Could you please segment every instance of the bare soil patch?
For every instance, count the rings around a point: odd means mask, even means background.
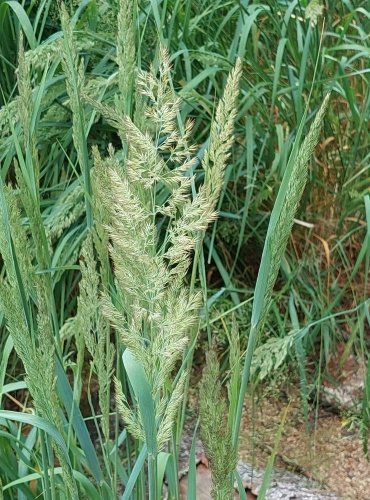
[[[369,499],[370,485],[370,465],[363,452],[359,428],[351,429],[346,418],[331,411],[320,408],[313,408],[310,416],[308,425],[303,416],[303,412],[299,400],[299,391],[293,389],[290,394],[280,398],[267,394],[259,398],[258,403],[250,397],[246,400],[244,416],[240,438],[240,459],[259,468],[264,468],[272,451],[283,411],[289,404],[289,412],[279,446],[275,466],[302,474],[334,492],[341,498],[348,499],[365,500]]]

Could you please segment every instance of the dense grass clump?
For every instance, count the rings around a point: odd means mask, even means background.
[[[367,65],[369,14],[365,1],[355,7],[349,2],[157,2],[134,0],[67,2],[58,6],[50,2],[0,2],[0,20],[4,35],[0,41],[0,158],[1,166],[0,201],[0,314],[0,493],[5,498],[164,498],[163,483],[170,498],[179,499],[178,460],[196,348],[207,353],[200,390],[200,433],[212,468],[214,499],[231,498],[237,475],[235,469],[243,404],[248,388],[286,366],[298,376],[307,417],[309,396],[319,394],[325,363],[338,342],[345,343],[341,364],[353,350],[367,360],[369,316],[370,199],[368,194],[369,88]],[[369,425],[368,386],[363,403],[363,437],[367,439]],[[189,499],[195,487],[194,474],[189,472]]]

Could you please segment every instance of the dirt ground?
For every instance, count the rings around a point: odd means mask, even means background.
[[[315,480],[344,499],[368,500],[370,496],[370,464],[364,456],[360,434],[358,427],[352,429],[345,417],[328,410],[313,408],[308,428],[303,417],[303,412],[299,403],[298,390],[292,390],[288,395],[284,393],[281,397],[273,397],[270,393],[259,397],[258,402],[249,397],[246,401],[244,416],[240,438],[240,459],[261,468],[265,467],[275,443],[278,429],[284,410],[289,406],[288,414],[279,446],[275,463],[276,467],[293,471],[304,475]]]

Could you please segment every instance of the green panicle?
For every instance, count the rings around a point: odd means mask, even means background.
[[[236,453],[231,442],[231,430],[228,420],[228,406],[222,392],[222,388],[219,379],[220,373],[220,369],[215,350],[212,350],[207,353],[206,365],[203,371],[199,392],[201,439],[211,468],[213,488],[212,491],[212,497],[216,500],[231,500],[233,497],[233,474],[236,464]]]

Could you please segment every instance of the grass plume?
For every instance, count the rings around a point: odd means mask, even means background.
[[[204,160],[205,180],[193,197],[190,190],[192,178],[187,175],[194,162],[192,158],[193,148],[189,146],[191,127],[190,123],[181,131],[176,124],[180,102],[170,88],[170,67],[168,53],[161,47],[158,68],[152,66],[150,72],[139,72],[137,80],[138,98],[147,122],[137,124],[128,116],[99,103],[86,96],[83,98],[119,130],[123,148],[127,148],[126,163],[121,164],[113,148],[109,148],[108,155],[104,160],[95,149],[94,156],[95,168],[101,175],[94,175],[94,195],[98,206],[103,207],[109,245],[109,254],[114,267],[115,291],[112,298],[105,293],[102,298],[103,314],[120,336],[122,343],[142,367],[151,391],[157,429],[155,449],[162,450],[170,439],[179,407],[183,400],[188,376],[186,370],[179,373],[175,384],[176,367],[188,348],[189,334],[197,322],[202,296],[187,287],[184,278],[190,264],[190,255],[199,239],[199,232],[203,233],[216,216],[215,208],[223,182],[224,170],[233,138],[233,126],[236,115],[236,101],[241,70],[240,60],[230,74],[223,97],[217,108],[215,122],[211,131],[210,146]],[[130,432],[139,440],[145,440],[149,433],[140,406],[130,405],[117,380],[116,391],[118,408]],[[159,218],[167,220],[165,233],[159,234],[157,224]],[[157,201],[159,185],[163,191],[162,202]]]

